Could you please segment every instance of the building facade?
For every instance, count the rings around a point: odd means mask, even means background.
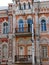
[[[0,10],[0,62],[6,61],[10,62],[9,61],[13,62],[13,63],[21,60],[24,61],[28,61],[32,62],[32,52],[34,51],[34,57],[36,58],[35,61],[40,62],[41,59],[43,61],[41,62],[48,61],[49,61],[49,1],[43,2],[35,2],[31,0],[13,0],[13,3],[9,3],[8,8],[9,9],[6,9]],[[32,44],[34,44],[34,48],[34,50],[33,50],[32,46],[33,46]],[[33,30],[34,34],[32,33],[32,29],[34,29]],[[32,25],[33,23],[33,28],[32,28]]]

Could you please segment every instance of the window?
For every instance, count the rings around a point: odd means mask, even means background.
[[[6,23],[3,23],[3,34],[7,34],[8,32],[8,23],[4,22]]]
[[[28,8],[31,9],[30,2],[28,2]]]
[[[8,53],[7,47],[8,46],[4,44],[2,47],[3,53],[3,58],[7,59],[7,53],[8,55],[7,51]]]
[[[43,46],[42,49],[42,56],[43,58],[47,58],[47,46]]]
[[[23,9],[21,7],[21,3],[19,3],[19,10]]]
[[[27,51],[28,49],[28,55],[32,55],[32,46],[28,46]]]
[[[47,21],[43,20],[41,22],[41,31],[46,31],[46,22]]]
[[[24,2],[24,9],[26,9],[26,4]]]
[[[28,32],[32,32],[32,25],[33,21],[30,19],[27,20],[28,24]]]
[[[21,18],[19,21],[19,32],[23,32],[24,30],[23,20]]]
[[[19,55],[24,55],[24,47],[19,47]]]

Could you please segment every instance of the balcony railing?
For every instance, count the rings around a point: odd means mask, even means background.
[[[20,28],[15,28],[15,33],[25,33],[32,32],[32,28],[30,27],[22,27]]]
[[[16,55],[15,58],[15,62],[20,61],[28,62],[32,62],[32,55]]]

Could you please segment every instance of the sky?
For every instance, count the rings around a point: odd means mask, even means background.
[[[12,0],[0,0],[0,6],[8,6],[8,3],[12,3]]]
[[[13,1],[11,0],[0,0],[0,6],[8,6],[8,3],[11,3]],[[42,0],[40,1],[44,1],[46,0]]]

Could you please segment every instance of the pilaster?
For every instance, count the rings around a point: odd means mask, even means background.
[[[9,35],[8,42],[9,40],[8,49],[8,53],[9,51],[8,56],[8,62],[9,64],[13,62],[12,61],[13,55],[12,57],[13,51],[13,40],[12,35]]]
[[[16,21],[16,14],[15,16],[16,9],[15,11],[16,7],[16,4],[14,0],[13,7],[13,33],[15,33]]]
[[[16,45],[15,42],[16,44],[15,36],[13,38],[13,64],[15,61],[15,56],[16,54],[15,49],[16,51],[15,46]]]
[[[2,45],[1,44],[2,42],[0,40],[0,63],[2,59]]]
[[[40,32],[39,27],[40,29],[39,24],[39,19],[38,14],[37,12],[35,16],[36,24],[36,30],[35,28],[36,32],[35,34],[36,36],[36,44],[35,42],[36,46],[36,57],[37,63],[40,63],[40,51],[39,53],[40,49],[40,46],[39,48],[40,43],[39,36]]]

